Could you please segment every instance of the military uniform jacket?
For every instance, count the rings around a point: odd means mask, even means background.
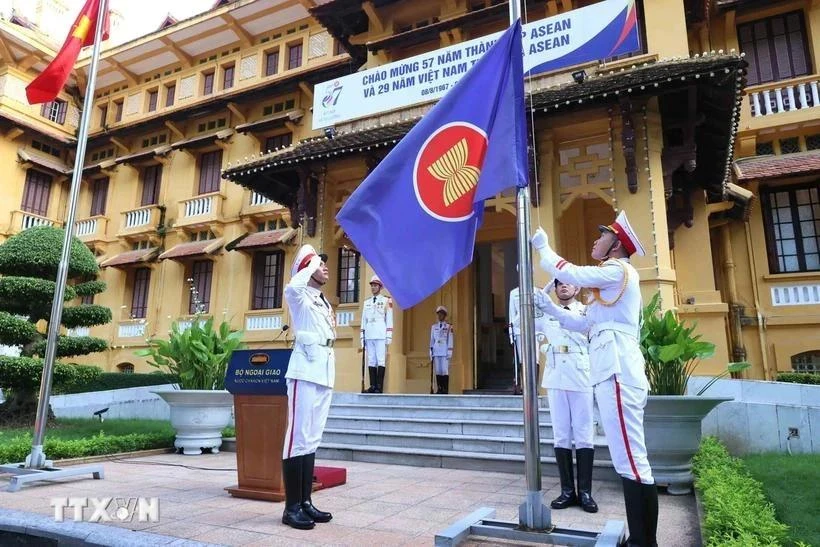
[[[542,387],[549,389],[559,389],[571,391],[592,392],[592,386],[590,382],[590,364],[588,350],[588,341],[586,335],[563,328],[557,319],[551,317],[544,321],[546,342],[542,348],[546,355],[546,366],[542,381]],[[569,306],[570,312],[581,315],[585,312],[585,306],[579,302],[573,301]]]
[[[640,329],[639,322],[642,305],[638,272],[626,258],[610,259],[598,266],[579,266],[569,263],[548,247],[541,250],[541,267],[561,281],[595,290],[592,301],[588,303],[585,315],[579,315],[563,309],[548,298],[543,300],[550,314],[557,318],[563,327],[588,335],[592,386],[614,375],[623,384],[648,390],[644,360],[640,347]]]
[[[432,325],[430,343],[432,357],[447,357],[452,354],[453,346],[453,337],[454,333],[453,328],[447,321],[442,322],[437,322]]]
[[[392,339],[393,325],[393,320],[392,299],[382,294],[366,298],[363,308],[361,326],[363,340],[383,340],[388,338]]]
[[[318,268],[320,261],[316,256],[308,266],[297,273],[285,287],[284,294],[291,316],[290,324],[295,333],[295,340],[287,371],[286,378],[302,380],[333,388],[335,379],[335,357],[332,345],[336,337],[334,313],[329,303],[318,289],[308,286],[307,283]]]
[[[511,345],[515,341],[519,354],[519,359],[521,355],[521,342],[520,338],[521,330],[521,324],[519,294],[519,287],[512,289],[509,295],[509,322],[508,329]],[[533,327],[536,336],[536,340],[540,340],[546,329],[546,322],[549,318],[545,315],[544,311],[540,310],[537,306],[534,306],[534,323]],[[538,344],[536,344],[536,353],[537,349]]]

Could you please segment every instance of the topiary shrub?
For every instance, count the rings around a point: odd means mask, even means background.
[[[39,331],[36,326],[40,321],[49,322],[56,286],[55,282],[60,262],[64,235],[64,229],[42,226],[28,229],[10,238],[0,247],[0,343],[20,348],[21,357],[0,357],[0,387],[4,392],[6,399],[0,406],[0,425],[31,425],[34,420],[46,346],[46,329]],[[99,270],[94,254],[81,242],[73,237],[71,248],[65,299],[69,301],[79,296],[91,296],[105,290],[105,283],[95,280]],[[65,328],[100,326],[111,321],[111,311],[107,308],[95,305],[65,306],[61,323]],[[63,357],[84,355],[107,350],[106,340],[87,336],[59,336],[56,356]],[[53,381],[54,389],[61,389],[94,379],[95,374],[86,367],[55,363]]]
[[[806,373],[779,373],[776,379],[778,382],[795,383],[801,384],[820,385],[820,374]]]

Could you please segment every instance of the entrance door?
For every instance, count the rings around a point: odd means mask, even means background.
[[[475,269],[476,291],[475,299],[476,327],[476,386],[478,390],[494,391],[498,390],[511,391],[514,384],[513,350],[509,342],[508,327],[509,292],[517,285],[517,252],[515,239],[483,243],[479,243],[476,247],[473,264]]]

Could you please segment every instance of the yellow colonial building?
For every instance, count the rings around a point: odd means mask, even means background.
[[[151,371],[134,353],[149,337],[167,334],[172,321],[192,321],[197,293],[205,314],[230,321],[252,347],[285,347],[291,340],[282,292],[297,245],[308,242],[329,255],[331,278],[326,291],[337,308],[337,390],[360,390],[359,320],[372,270],[335,222],[335,215],[352,191],[430,107],[430,103],[382,112],[314,131],[312,105],[322,83],[499,31],[508,26],[508,3],[485,0],[399,2],[394,0],[240,0],[216,2],[211,10],[180,22],[169,17],[156,32],[102,51],[75,234],[97,254],[108,289],[94,300],[114,311],[114,323],[90,331],[111,342],[111,350],[84,359],[112,371]],[[636,260],[645,299],[660,290],[665,308],[673,307],[718,346],[716,356],[697,370],[702,374],[717,372],[728,360],[750,360],[749,378],[772,378],[777,372],[820,368],[820,267],[819,256],[820,86],[820,4],[809,0],[762,2],[736,0],[636,0],[641,50],[621,58],[603,59],[529,77],[526,83],[530,135],[532,222],[545,227],[566,259],[585,264],[599,224],[611,222],[615,210],[626,209],[648,252]],[[517,285],[514,196],[510,192],[488,200],[472,263],[435,294],[411,309],[395,309],[386,385],[388,393],[429,391],[429,332],[438,304],[447,306],[456,334],[450,393],[512,387],[513,366],[506,330],[509,291]],[[42,108],[28,106],[23,89],[55,53],[55,45],[23,19],[0,20],[0,156],[7,167],[0,217],[3,238],[39,224],[60,225],[64,219],[81,99],[90,62],[80,59],[70,85],[60,99]],[[527,2],[528,22],[595,4],[583,0]],[[536,267],[536,282],[547,282]]]

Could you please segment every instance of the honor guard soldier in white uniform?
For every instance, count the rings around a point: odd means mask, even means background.
[[[551,502],[552,509],[561,509],[580,504],[584,511],[594,513],[598,511],[598,507],[591,495],[591,489],[594,453],[593,432],[593,392],[590,382],[590,367],[587,338],[584,334],[564,329],[556,319],[550,317],[543,322],[547,343],[541,347],[547,359],[541,386],[548,390],[549,407],[554,436],[554,449],[561,485],[561,494]],[[579,315],[584,315],[585,306],[575,299],[580,289],[570,284],[556,280],[541,291],[548,294],[554,286],[561,307]],[[577,462],[577,495],[573,475],[572,456],[573,440]]]
[[[623,210],[611,225],[599,227],[601,234],[592,249],[591,258],[603,261],[599,266],[577,266],[561,258],[549,245],[547,234],[540,227],[530,241],[541,255],[540,266],[560,281],[591,289],[593,295],[588,304],[585,316],[558,307],[553,301],[540,295],[536,304],[559,320],[563,328],[588,334],[592,383],[614,467],[622,478],[628,525],[630,531],[629,546],[656,546],[658,507],[657,491],[647,457],[644,439],[643,415],[648,395],[648,386],[640,344],[640,316],[642,304],[638,273],[628,259],[633,253],[643,257],[645,252]]]
[[[521,386],[521,377],[523,373],[523,366],[521,360],[522,352],[520,336],[521,332],[520,301],[519,288],[515,287],[509,292],[508,316],[509,320],[508,329],[510,343],[513,347],[515,354],[514,361],[516,381],[514,388],[514,395],[520,395],[524,392]],[[538,341],[540,337],[544,332],[544,322],[546,318],[545,313],[536,307],[534,309],[534,330],[536,338],[535,348],[539,347]],[[517,265],[515,270],[518,271]]]
[[[383,283],[378,276],[373,275],[370,282],[372,297],[365,300],[362,313],[360,340],[367,357],[370,386],[367,393],[382,393],[384,384],[386,356],[386,346],[389,346],[392,340],[393,328],[393,320],[392,299],[380,293],[383,287]]]
[[[332,518],[331,513],[321,511],[314,507],[311,500],[315,454],[321,440],[329,411],[335,376],[335,359],[333,347],[336,336],[334,311],[320,290],[328,280],[327,255],[318,255],[312,245],[302,245],[292,264],[290,282],[285,286],[284,294],[291,316],[291,326],[295,333],[295,340],[286,375],[288,399],[288,422],[283,449],[283,477],[287,500],[281,522],[295,528],[310,529],[317,523],[329,522]]]
[[[453,351],[453,339],[454,331],[452,326],[445,320],[447,316],[447,309],[443,306],[438,306],[436,310],[438,317],[438,321],[432,325],[431,329],[430,346],[430,356],[434,367],[438,388],[437,394],[445,394],[449,393],[449,366]]]

